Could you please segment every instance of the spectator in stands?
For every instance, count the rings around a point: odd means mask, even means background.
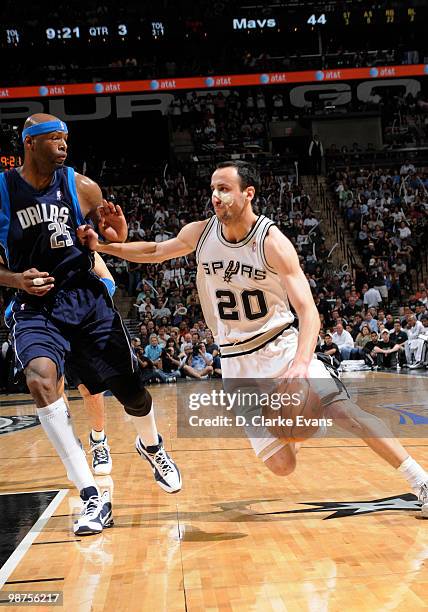
[[[423,325],[423,329],[420,334],[419,338],[424,340],[423,357],[424,362],[426,365],[427,361],[428,341],[428,314],[426,314],[422,317],[421,321]]]
[[[411,163],[409,159],[406,159],[403,165],[401,166],[400,171],[400,176],[406,176],[409,174],[414,174],[416,170],[415,166]]]
[[[418,301],[415,304],[415,310],[414,310],[417,320],[422,321],[422,317],[427,313],[427,311],[426,307],[422,302]]]
[[[360,348],[362,352],[363,350],[371,339],[371,332],[370,328],[366,325],[363,325],[360,332],[359,333],[356,338],[355,343],[355,348]]]
[[[356,305],[357,299],[355,296],[350,295],[348,301],[343,310],[343,316],[344,316],[348,319],[355,316],[360,310],[359,306]]]
[[[376,331],[374,332],[378,333],[378,325],[377,321],[373,316],[372,312],[369,309],[366,314],[364,319],[362,325],[368,325],[371,330],[372,331]]]
[[[193,327],[190,331],[191,335],[191,340],[192,344],[194,347],[198,345],[201,339],[199,332],[194,328]]]
[[[425,342],[420,336],[424,334],[424,327],[422,323],[418,321],[415,314],[412,314],[407,316],[407,324],[406,331],[408,338],[405,344],[405,348],[406,362],[405,367],[408,367],[412,369],[418,369],[423,367],[423,363],[422,360]]]
[[[391,339],[387,330],[384,330],[381,334],[381,338],[373,350],[377,358],[376,362],[379,368],[395,368],[397,365],[397,361],[398,353],[400,349],[400,345],[394,343]]]
[[[144,349],[146,345],[149,344],[149,337],[147,329],[147,326],[143,323],[141,323],[139,327],[139,337],[141,344],[141,345]]]
[[[377,355],[374,349],[375,349],[378,343],[378,336],[377,332],[371,331],[371,337],[370,341],[366,343],[365,348],[363,349],[366,357],[366,361],[373,367],[377,364]]]
[[[155,371],[155,367],[149,358],[148,358],[142,353],[139,350],[136,354],[140,365],[141,374],[143,381],[147,384],[151,382],[156,382],[157,378]]]
[[[393,330],[390,333],[390,339],[393,344],[399,346],[399,350],[397,355],[398,363],[399,365],[403,366],[405,362],[405,344],[408,339],[408,336],[405,330],[402,329],[400,320],[395,318]]]
[[[391,332],[394,328],[394,319],[392,314],[391,313],[387,313],[385,319],[385,327]]]
[[[201,376],[205,376],[212,373],[213,369],[212,367],[213,359],[212,354],[208,353],[206,349],[206,345],[201,341],[193,346],[193,356],[191,365]]]
[[[181,377],[180,362],[173,346],[168,346],[163,349],[161,356],[162,369],[169,378],[174,378],[174,381]]]
[[[312,164],[312,170],[314,175],[318,175],[321,174],[322,168],[322,163],[324,155],[323,145],[318,135],[316,133],[310,142],[308,154]]]
[[[333,362],[334,365],[338,366],[342,360],[342,358],[340,350],[336,343],[333,342],[332,334],[326,333],[324,337],[324,343],[320,347],[320,352],[324,353],[334,359]]]
[[[170,317],[171,315],[171,311],[166,305],[166,301],[165,301],[161,298],[157,298],[155,310],[154,308],[153,312],[153,316],[155,320],[161,319],[163,317]]]
[[[164,326],[160,326],[158,332],[157,339],[158,337],[158,342],[162,349],[166,347],[169,337]]]
[[[184,353],[184,350],[186,346],[190,344],[193,346],[192,343],[192,334],[189,332],[185,332],[182,337],[182,341],[179,349],[180,353]]]
[[[159,343],[158,338],[156,334],[151,334],[149,341],[149,345],[146,346],[144,350],[144,356],[148,358],[153,363],[156,368],[161,368],[161,360],[160,360],[162,352],[162,347]]]
[[[134,350],[141,348],[141,340],[139,337],[135,337],[131,339],[131,345]]]
[[[176,377],[170,375],[159,367],[158,367],[146,356],[142,353],[141,349],[136,352],[139,363],[142,370],[142,375],[145,383],[154,382],[168,383],[172,383],[176,382]],[[158,360],[158,366],[162,365],[160,360]]]
[[[404,343],[408,340],[408,336],[405,330],[402,328],[400,319],[394,319],[394,325],[393,330],[390,334],[391,339],[394,343],[402,345],[404,351]]]
[[[349,332],[345,330],[342,323],[337,323],[335,330],[332,336],[333,343],[338,346],[341,354],[342,359],[349,360],[353,354],[354,344],[353,338]]]
[[[205,378],[212,373],[213,369],[209,364],[201,368],[202,362],[198,357],[201,357],[198,347],[194,347],[191,343],[184,344],[184,350],[179,356],[180,362],[180,366],[185,376],[198,379]],[[194,360],[196,356],[196,364],[198,368],[194,367]],[[208,362],[202,357],[204,364]]]
[[[378,308],[379,304],[382,303],[382,297],[378,289],[374,289],[373,283],[369,283],[369,288],[364,294],[364,298],[363,303],[366,308],[373,307]]]
[[[214,354],[215,349],[218,353],[219,349],[218,345],[214,342],[214,338],[212,334],[211,330],[207,330],[206,334],[205,335],[205,339],[206,349],[208,353],[213,354]]]
[[[353,330],[351,334],[354,340],[354,342],[360,332],[363,325],[363,318],[361,314],[362,313],[357,313],[351,322],[352,322]]]

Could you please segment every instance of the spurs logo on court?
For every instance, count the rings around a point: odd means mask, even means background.
[[[226,283],[230,283],[233,275],[234,275],[238,274],[240,266],[239,262],[236,262],[232,260],[230,260],[228,265],[224,273],[223,279]]]
[[[417,500],[416,496],[410,493],[368,501],[334,502],[306,502],[302,505],[314,506],[313,508],[263,513],[262,516],[272,516],[296,514],[307,513],[318,513],[333,512],[322,519],[324,520],[387,511],[420,511],[421,507],[421,503]]]
[[[23,416],[4,416],[0,417],[0,435],[15,432],[24,429],[40,425],[40,422],[37,416],[29,415]]]
[[[406,425],[424,425],[428,424],[428,416],[426,416],[426,404],[418,404],[412,403],[411,408],[415,409],[420,408],[421,414],[408,410],[408,404],[379,404],[379,407],[393,411],[399,415],[399,424]]]

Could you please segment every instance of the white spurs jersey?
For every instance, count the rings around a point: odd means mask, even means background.
[[[264,252],[264,242],[269,229],[274,223],[269,219],[261,215],[248,235],[238,243],[228,242],[224,237],[221,224],[215,215],[210,219],[199,240],[196,249],[197,271],[197,285],[199,297],[206,321],[221,349],[222,357],[229,357],[252,353],[265,345],[281,334],[283,330],[293,322],[294,318],[289,306],[287,295],[276,272],[267,263]]]

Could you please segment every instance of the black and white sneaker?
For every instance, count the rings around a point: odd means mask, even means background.
[[[100,533],[105,528],[113,527],[112,507],[109,492],[105,491],[100,495],[95,487],[87,487],[81,491],[80,495],[84,503],[82,511],[79,517],[74,523],[73,530],[75,535],[91,535]]]
[[[145,447],[138,435],[135,444],[137,452],[148,461],[152,467],[155,479],[159,486],[165,491],[169,493],[175,493],[181,490],[182,486],[182,481],[179,469],[168,454],[163,445],[162,437],[159,434],[159,444],[155,446],[151,446]]]
[[[89,435],[90,451],[93,455],[92,460],[92,468],[96,475],[107,475],[111,473],[112,469],[112,460],[110,452],[110,448],[108,445],[106,435],[102,441],[94,441],[91,434]]]

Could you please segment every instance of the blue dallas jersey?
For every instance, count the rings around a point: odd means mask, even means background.
[[[65,166],[56,170],[51,183],[45,190],[38,191],[23,179],[16,168],[0,175],[0,243],[4,251],[8,268],[14,272],[23,272],[33,267],[42,272],[47,272],[55,278],[55,291],[68,284],[87,275],[93,264],[93,257],[87,249],[81,245],[76,235],[76,228],[85,222],[80,209],[77,194],[74,169]]]

